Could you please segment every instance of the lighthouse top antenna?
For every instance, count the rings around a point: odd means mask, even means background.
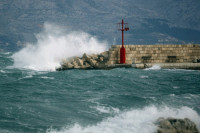
[[[122,47],[124,47],[124,31],[128,31],[129,29],[128,23],[125,23],[123,19],[122,19],[121,23],[118,23],[119,29],[118,30],[122,31]]]

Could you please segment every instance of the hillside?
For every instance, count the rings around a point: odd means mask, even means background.
[[[140,44],[172,43],[200,43],[200,9],[199,11],[200,3],[198,0],[164,0],[166,1],[154,0],[150,1],[140,0],[98,0],[41,0],[0,0],[0,49],[11,51],[19,49],[24,42],[32,42],[36,41],[34,34],[41,31],[44,23],[48,22],[56,24],[72,30],[82,30],[102,40],[108,41],[110,45],[113,44],[120,44],[120,32],[117,31],[116,23],[121,21],[122,17],[129,23],[130,31],[126,32],[125,43]]]

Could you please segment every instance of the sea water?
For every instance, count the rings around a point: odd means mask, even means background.
[[[129,69],[121,68],[109,70],[83,70],[53,71],[37,71],[29,69],[23,69],[8,67],[13,65],[12,53],[0,53],[0,132],[5,133],[25,133],[29,132],[42,133],[46,132],[51,133],[136,133],[140,132],[145,133],[152,133],[156,131],[156,120],[160,117],[188,118],[195,122],[199,129],[200,127],[200,71],[190,70],[168,69],[161,69],[156,67],[156,69]]]
[[[80,56],[84,53],[95,53],[102,52],[108,49],[106,42],[100,42],[97,38],[93,37],[86,33],[82,32],[75,32],[65,33],[57,27],[47,24],[42,32],[36,35],[38,40],[35,44],[28,44],[18,52],[0,52],[0,133],[154,133],[157,129],[156,120],[161,117],[189,118],[200,128],[200,71],[194,70],[168,69],[162,69],[158,66],[154,66],[149,69],[120,68],[109,70],[77,70],[55,71],[55,68],[60,66],[60,62],[64,59],[73,56]],[[87,49],[88,45],[91,48]]]

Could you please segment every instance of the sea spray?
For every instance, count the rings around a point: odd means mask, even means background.
[[[55,68],[60,66],[60,62],[64,59],[75,56],[80,56],[84,53],[92,54],[93,53],[99,53],[105,51],[107,48],[107,44],[105,41],[101,42],[96,38],[92,36],[87,33],[80,31],[67,31],[62,28],[58,26],[53,24],[45,23],[44,28],[42,32],[37,34],[36,35],[37,42],[35,44],[27,43],[26,46],[19,51],[15,53],[12,57],[14,60],[14,67],[20,68],[24,68],[42,71],[49,70],[55,70]]]
[[[114,117],[110,117],[95,125],[91,125],[86,127],[84,127],[76,123],[76,124],[71,127],[66,127],[59,131],[51,128],[47,130],[47,133],[152,133],[156,132],[157,128],[156,124],[155,124],[158,118],[162,117],[166,118],[170,117],[179,118],[181,119],[188,118],[195,122],[195,123],[200,129],[200,117],[197,112],[190,108],[186,107],[182,107],[178,109],[174,108],[166,107],[168,106],[158,108],[154,106],[150,106],[142,109],[133,109],[129,111],[122,112],[117,115]]]
[[[152,67],[144,69],[147,70],[160,70],[162,68],[158,65],[153,65]]]

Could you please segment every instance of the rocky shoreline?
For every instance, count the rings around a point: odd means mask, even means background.
[[[199,133],[199,129],[198,131],[197,127],[194,122],[193,123],[190,119],[186,118],[184,119],[168,118],[159,118],[157,121],[158,128],[157,133]]]
[[[104,51],[106,52],[103,52],[99,54],[93,54],[89,55],[85,53],[84,53],[82,57],[72,57],[68,59],[63,60],[61,63],[61,67],[56,69],[56,70],[60,71],[61,70],[78,69],[106,69],[107,67],[106,62],[108,61],[109,55],[108,51]]]

